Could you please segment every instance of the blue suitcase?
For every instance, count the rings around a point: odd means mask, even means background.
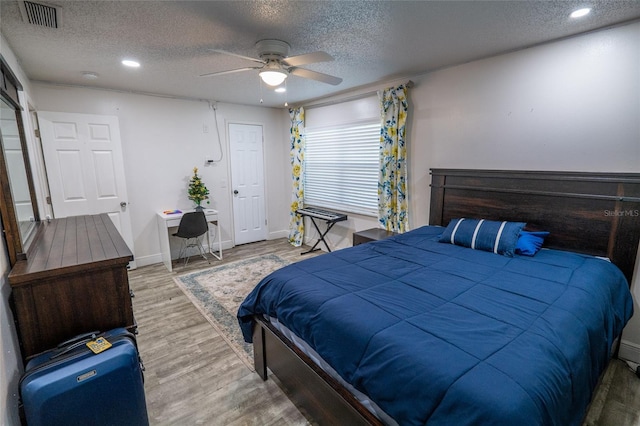
[[[85,425],[149,425],[145,400],[142,368],[134,336],[123,327],[100,334],[90,333],[60,344],[57,348],[43,353],[30,360],[25,368],[25,373],[20,381],[20,395],[24,417],[28,426]]]

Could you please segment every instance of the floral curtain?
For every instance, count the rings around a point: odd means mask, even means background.
[[[397,87],[387,89],[378,93],[381,107],[380,165],[378,187],[378,215],[379,221],[387,230],[402,233],[408,230],[407,174],[405,128],[408,110],[407,93],[407,86],[403,84]]]
[[[304,128],[304,107],[295,109],[290,109],[289,112],[291,120],[290,138],[291,144],[290,157],[292,169],[292,200],[290,208],[289,241],[291,244],[297,247],[302,245],[304,234],[304,218],[295,212],[304,206],[304,149],[305,145]]]

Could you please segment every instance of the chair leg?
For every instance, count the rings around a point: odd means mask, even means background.
[[[184,241],[186,241],[185,252],[185,260],[183,266],[186,267],[191,256],[190,255],[189,256],[187,252],[189,248],[193,247],[193,243],[189,243],[190,238]]]
[[[197,239],[198,245],[198,247],[200,251],[201,256],[210,264],[210,259],[206,257],[206,252],[203,245],[201,240],[199,239]]]
[[[188,247],[187,246],[187,240],[183,239],[181,243],[180,248],[177,259],[179,261],[186,253]]]
[[[188,241],[191,239],[185,239],[184,242],[183,248],[180,253],[185,255],[185,260],[183,266],[187,265],[190,258],[187,254],[188,248],[198,248],[201,256],[210,264],[210,260],[206,256],[206,251],[205,251],[201,241],[197,236],[192,243]],[[181,255],[177,258],[180,259]]]

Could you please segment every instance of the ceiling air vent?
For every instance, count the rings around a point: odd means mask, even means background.
[[[23,20],[31,24],[52,28],[59,28],[61,23],[60,20],[60,7],[26,0],[19,0],[18,2]]]

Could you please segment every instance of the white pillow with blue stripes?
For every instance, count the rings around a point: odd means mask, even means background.
[[[494,221],[480,219],[458,218],[451,220],[440,238],[440,242],[453,244],[479,250],[487,251],[511,257],[513,257],[520,232],[526,224],[522,222]]]

